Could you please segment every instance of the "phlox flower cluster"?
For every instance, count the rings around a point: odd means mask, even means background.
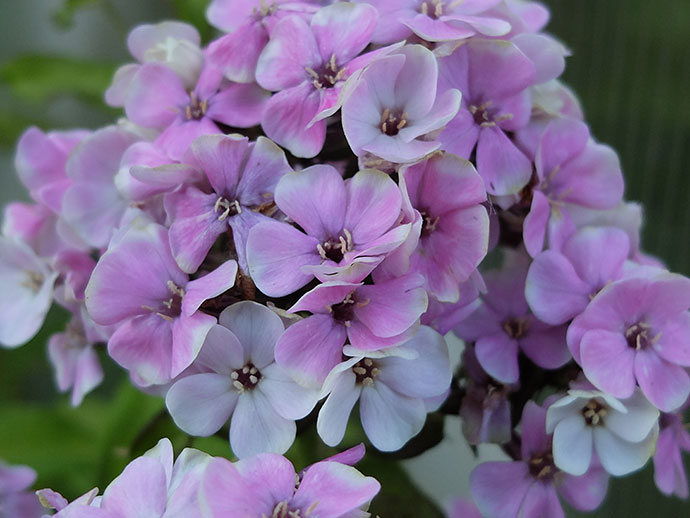
[[[370,445],[381,451],[398,451],[425,429],[428,412],[459,415],[469,444],[499,443],[510,460],[480,464],[471,475],[472,501],[457,502],[450,516],[563,518],[562,500],[583,511],[595,510],[605,498],[609,477],[633,473],[654,456],[655,481],[662,493],[688,497],[681,452],[690,450],[690,437],[681,417],[690,395],[690,281],[641,251],[641,206],[623,199],[624,180],[616,153],[591,135],[574,94],[559,80],[569,50],[543,31],[549,11],[529,0],[360,0],[354,1],[212,0],[206,13],[219,36],[203,46],[195,28],[175,21],[136,27],[127,40],[134,62],[119,68],[104,98],[124,116],[113,125],[93,131],[26,131],[18,143],[15,167],[33,202],[6,206],[0,240],[0,345],[17,348],[35,336],[53,302],[72,314],[65,330],[52,336],[48,345],[58,384],[76,406],[104,378],[96,351],[103,347],[140,390],[163,397],[175,425],[191,436],[226,436],[237,463],[185,449],[174,464],[169,441],[132,462],[100,497],[95,490],[70,503],[49,490],[40,495],[61,516],[127,518],[146,507],[149,516],[312,518],[361,517],[380,486],[348,465],[361,451],[315,464],[297,474],[283,455],[298,438],[301,419],[329,446],[340,446],[357,417]],[[451,364],[448,332],[466,342],[460,366]]]

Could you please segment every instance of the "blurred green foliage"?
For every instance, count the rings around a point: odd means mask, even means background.
[[[643,202],[647,216],[643,242],[647,250],[666,259],[672,269],[690,274],[690,187],[685,168],[690,159],[690,95],[690,46],[688,40],[690,1],[674,0],[662,4],[637,0],[546,0],[554,12],[549,29],[573,50],[564,78],[580,97],[594,136],[619,151],[627,180],[627,198]],[[102,354],[107,380],[77,410],[69,407],[66,396],[57,396],[44,348],[49,335],[63,328],[68,314],[57,308],[51,311],[44,329],[30,343],[17,350],[0,350],[0,459],[33,466],[39,471],[38,487],[57,487],[70,499],[97,485],[102,489],[130,460],[155,444],[160,437],[170,437],[177,451],[191,445],[214,455],[231,456],[226,437],[190,438],[178,430],[165,412],[162,398],[140,393],[131,387],[125,374]],[[69,97],[102,112],[103,120],[113,120],[117,112],[102,104],[102,95],[117,64],[75,59],[67,56],[34,55],[19,56],[0,64],[0,88],[6,88],[15,101],[0,106],[0,146],[9,150],[23,129],[33,123],[50,130],[44,111],[55,99]],[[661,496],[653,485],[651,467],[632,477],[612,481],[606,504],[597,513],[588,515],[571,512],[569,516],[619,517],[690,516],[688,504]],[[401,518],[438,517],[442,513],[414,487],[397,463],[383,462],[371,450],[360,469],[382,481],[383,492],[372,505],[373,513]],[[124,35],[129,28],[124,26],[115,0],[63,0],[52,15],[56,24],[68,31],[82,9],[102,9]],[[207,42],[213,32],[203,16],[208,0],[158,0],[167,6],[167,17],[193,22]],[[316,460],[336,452],[319,441],[311,424],[287,454],[299,469]],[[365,439],[360,428],[348,430],[347,446]]]

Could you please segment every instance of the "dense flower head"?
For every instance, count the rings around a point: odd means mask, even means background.
[[[136,388],[163,398],[173,423],[186,435],[226,437],[237,463],[186,448],[175,460],[168,440],[131,462],[102,494],[92,490],[70,503],[53,490],[39,491],[42,502],[62,518],[185,518],[365,518],[380,485],[351,466],[364,455],[360,446],[297,471],[282,455],[313,448],[307,439],[333,446],[361,442],[404,459],[441,442],[440,417],[459,414],[468,444],[498,444],[509,460],[478,465],[470,479],[474,502],[457,503],[450,515],[537,518],[562,518],[561,498],[579,510],[594,510],[603,500],[609,475],[623,476],[654,460],[656,485],[663,493],[688,497],[682,454],[690,450],[690,438],[681,416],[690,396],[690,281],[643,252],[641,207],[624,199],[623,172],[615,151],[592,137],[576,97],[560,79],[569,50],[543,30],[550,14],[541,4],[525,0],[212,0],[206,18],[222,33],[206,44],[192,25],[173,21],[138,26],[126,40],[134,61],[118,69],[104,99],[124,116],[115,124],[93,130],[49,131],[31,127],[19,138],[14,167],[32,202],[13,202],[4,209],[0,242],[0,346],[13,349],[33,339],[54,302],[70,314],[66,327],[50,336],[47,345],[58,389],[76,406],[103,381],[102,359],[121,365]],[[0,464],[0,508],[24,490],[31,477]],[[456,351],[454,337],[466,342]]]

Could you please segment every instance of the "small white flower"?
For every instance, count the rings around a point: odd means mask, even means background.
[[[659,430],[658,420],[660,411],[649,403],[638,387],[630,398],[623,400],[618,400],[603,392],[598,391],[570,390],[566,396],[552,404],[547,411],[546,423],[547,433],[553,433],[553,453],[556,466],[567,473],[577,476],[582,475],[587,471],[592,461],[592,451],[594,450],[604,469],[613,476],[625,475],[642,467],[654,452]]]

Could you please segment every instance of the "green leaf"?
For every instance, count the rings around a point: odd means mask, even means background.
[[[74,95],[100,104],[103,93],[110,83],[115,69],[115,65],[98,61],[78,60],[60,56],[38,55],[25,55],[8,62],[0,66],[0,81],[8,86],[16,97],[31,103],[41,103],[56,97],[66,95]]]
[[[53,14],[53,20],[61,29],[67,29],[73,26],[74,22],[74,18],[77,12],[85,8],[100,6],[103,2],[103,0],[64,0],[61,6],[56,9]]]

